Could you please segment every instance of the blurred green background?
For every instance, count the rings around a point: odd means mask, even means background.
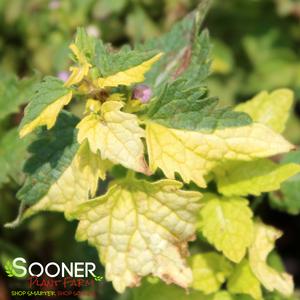
[[[17,214],[19,203],[15,195],[23,180],[22,167],[27,155],[26,148],[30,140],[19,141],[16,128],[22,117],[22,111],[27,101],[26,96],[35,81],[43,75],[56,75],[63,78],[68,70],[68,46],[78,26],[84,26],[89,34],[100,38],[116,47],[129,43],[133,44],[157,36],[169,30],[174,23],[196,7],[199,1],[191,0],[0,0],[0,225],[0,263],[17,256],[24,256],[30,261],[38,261],[45,264],[51,261],[98,261],[96,250],[83,243],[75,243],[74,236],[76,222],[66,222],[61,214],[44,213],[31,218],[15,229],[5,229],[2,225],[13,220]],[[300,1],[286,0],[215,0],[204,24],[209,29],[213,45],[212,75],[208,81],[211,94],[219,97],[221,106],[231,106],[238,102],[246,100],[263,90],[271,91],[282,87],[291,88],[295,93],[295,105],[285,133],[286,137],[297,146],[300,142]],[[298,215],[300,211],[300,178],[296,178],[293,182],[287,182],[279,192],[257,199],[253,203],[253,207],[263,220],[282,229],[286,234],[278,244],[280,254],[286,267],[295,277],[296,285],[300,287],[300,245],[299,241],[300,219]],[[110,283],[102,282],[96,288],[97,298],[81,298],[84,299],[126,300],[141,299],[132,292],[119,296],[113,290]],[[0,300],[12,299],[8,290],[27,287],[25,282],[8,279],[0,266]],[[300,155],[296,152],[280,159],[300,162]],[[143,300],[152,299],[144,295]],[[72,108],[76,113],[76,105]]]

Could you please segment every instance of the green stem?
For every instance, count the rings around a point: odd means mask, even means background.
[[[128,170],[125,178],[126,180],[130,181],[135,179],[135,172],[132,170]]]

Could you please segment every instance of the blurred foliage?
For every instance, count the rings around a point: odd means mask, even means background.
[[[300,203],[299,199],[300,191],[300,174],[298,174],[288,180],[282,184],[280,191],[275,192],[271,194],[270,201],[272,206],[280,210],[286,211],[291,214],[300,214]],[[300,151],[296,151],[285,155],[282,161],[284,163],[291,162],[300,164]]]
[[[300,96],[299,46],[300,40],[300,16],[296,12],[299,8],[299,2],[287,0],[276,1],[270,0],[242,1],[233,0],[225,2],[217,0],[210,13],[206,24],[210,30],[210,34],[215,40],[215,60],[212,65],[213,75],[210,79],[210,89],[220,97],[223,105],[232,105],[237,101],[248,99],[255,94],[263,90],[271,91],[281,87],[288,87],[294,90],[296,98],[299,102]],[[285,135],[288,139],[297,144],[300,142],[300,120],[294,113],[289,121],[289,125]],[[290,7],[284,12],[283,7]]]
[[[30,69],[36,69],[45,74],[56,73],[67,69],[67,64],[68,46],[77,27],[82,26],[86,27],[89,34],[100,37],[105,41],[120,45],[129,40],[131,42],[157,36],[163,31],[167,30],[176,20],[183,16],[196,5],[197,0],[140,0],[120,0],[116,1],[106,0],[74,0],[70,1],[56,0],[15,0],[11,1],[5,0],[0,0],[0,48],[1,64],[7,69],[14,70],[22,74],[26,73]]]
[[[28,141],[18,139],[16,127],[22,117],[23,105],[27,102],[26,98],[34,83],[33,71],[37,70],[43,74],[56,75],[68,70],[68,45],[78,26],[85,26],[90,35],[98,36],[117,47],[126,43],[134,43],[158,36],[169,29],[175,22],[194,8],[199,0],[37,0],[0,0],[0,223],[3,224],[15,218],[18,205],[14,195],[23,179],[21,170],[27,154],[26,148]],[[300,145],[300,0],[215,0],[212,8],[205,22],[205,26],[209,28],[214,46],[213,50],[212,75],[208,81],[212,96],[219,95],[221,106],[228,106],[249,99],[262,90],[272,91],[276,88],[286,87],[294,90],[296,99],[294,110],[288,124],[285,136],[295,144]],[[75,223],[66,223],[61,215],[50,213],[36,216],[29,220],[22,226],[13,231],[0,227],[0,263],[19,255],[43,262],[52,260],[63,261],[87,260],[98,261],[95,249],[74,241]],[[137,300],[168,299],[202,299],[202,295],[187,295],[176,287],[169,287],[150,278],[144,282],[142,287],[133,290],[121,296],[116,295],[108,283],[101,283],[96,292],[99,299]],[[283,184],[280,191],[270,194],[268,201],[273,208],[292,214],[300,214],[300,179],[298,175]],[[300,162],[300,153],[299,151],[275,159],[284,162]],[[300,256],[286,258],[298,265],[293,269],[298,287],[300,282]],[[256,199],[255,206],[265,205],[265,199]],[[266,299],[282,300],[279,295],[273,294]],[[218,299],[232,299],[223,294]],[[71,109],[76,113],[77,109],[75,104]],[[297,244],[297,232],[293,236]],[[20,81],[17,77],[26,78]]]

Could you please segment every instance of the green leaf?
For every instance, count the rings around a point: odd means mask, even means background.
[[[204,204],[200,210],[199,217],[198,229],[208,241],[210,243],[215,246],[217,250],[222,251],[227,258],[236,263],[240,262],[246,254],[246,251],[252,242],[253,238],[253,229],[252,212],[248,205],[248,201],[242,198],[236,197],[227,198],[212,194],[205,194],[205,197],[203,198]]]
[[[218,99],[214,97],[210,97],[203,81],[208,77],[210,64],[210,43],[207,31],[202,32],[198,37],[195,26],[198,13],[194,13],[183,21],[162,39],[162,44],[169,43],[168,39],[177,37],[177,31],[181,33],[186,31],[189,32],[189,39],[180,42],[183,53],[179,60],[177,67],[169,50],[152,69],[147,76],[156,76],[154,85],[162,87],[156,89],[156,98],[147,108],[146,117],[160,124],[171,128],[193,130],[211,131],[228,127],[243,126],[251,124],[251,119],[246,113],[238,113],[228,109],[217,109]],[[157,69],[162,64],[165,71],[158,73]],[[166,66],[166,60],[171,58],[170,64],[172,68]],[[176,44],[174,48],[172,43],[172,52],[176,48]],[[185,38],[184,34],[181,39]]]
[[[247,114],[243,113],[235,112],[229,109],[217,109],[218,100],[217,98],[209,97],[205,87],[199,87],[199,85],[190,85],[190,81],[183,79],[179,79],[174,82],[166,86],[156,100],[150,103],[147,113],[148,118],[162,125],[172,128],[208,132],[212,132],[213,130],[231,127],[245,126],[251,124],[251,119]]]
[[[212,296],[208,296],[198,291],[190,290],[188,294],[186,291],[181,288],[174,285],[167,285],[160,281],[154,284],[148,282],[144,280],[141,286],[137,288],[133,288],[129,290],[129,294],[128,298],[125,297],[126,300],[165,300],[169,299],[184,300],[215,300]]]
[[[30,139],[26,138],[21,140],[19,137],[17,129],[11,129],[4,134],[4,136],[1,136],[0,143],[0,186],[3,184],[8,182],[10,178],[11,178],[19,184],[21,184],[24,178],[22,172],[23,165],[28,156],[28,154],[26,149],[29,144]]]
[[[183,300],[250,300],[252,299],[245,298],[241,295],[238,297],[231,295],[226,291],[220,291],[216,293],[209,295],[205,295],[198,291],[192,290],[186,291],[174,285],[167,285],[161,282],[151,283],[144,280],[140,287],[131,289],[129,290],[127,295],[125,295],[124,300],[166,300],[170,299]]]
[[[184,60],[182,64],[171,77],[173,79],[185,79],[191,83],[199,85],[204,83],[203,82],[210,74],[212,50],[211,44],[208,31],[205,30],[198,35],[197,31],[195,31],[196,35],[191,46],[191,50],[190,57]]]
[[[262,299],[262,293],[261,286],[259,281],[254,275],[249,265],[249,263],[245,258],[242,262],[237,265],[236,266],[233,272],[229,278],[227,283],[227,287],[229,292],[235,294],[247,294],[253,297],[253,299],[260,300]]]
[[[217,292],[214,296],[213,294],[212,300],[235,300],[235,297],[227,292],[228,291],[219,291],[221,292]],[[240,298],[239,300],[241,300]]]
[[[124,86],[129,86],[136,83],[143,82],[145,79],[145,73],[147,73],[153,64],[158,60],[159,60],[162,55],[162,53],[158,53],[149,59],[143,62],[142,63],[129,68],[118,72],[110,76],[104,77],[100,77],[95,80],[94,83],[96,87],[102,89],[106,87],[115,87],[123,85]]]
[[[92,153],[87,143],[83,143],[80,147],[76,140],[77,132],[74,127],[78,120],[74,117],[66,113],[62,113],[59,117],[57,124],[52,130],[48,131],[43,130],[40,132],[39,139],[32,143],[29,149],[32,153],[32,155],[26,164],[24,169],[28,176],[23,187],[19,191],[17,195],[22,202],[20,213],[15,223],[9,224],[6,226],[13,226],[21,220],[30,216],[40,211],[55,211],[64,212],[67,219],[71,219],[73,212],[77,205],[85,201],[96,193],[99,178],[104,179],[108,162],[102,160],[99,154]],[[30,207],[24,209],[22,207],[30,205]]]
[[[94,37],[88,35],[85,29],[81,27],[77,29],[75,40],[75,44],[79,50],[85,57],[88,61],[89,62],[90,62],[94,59],[95,53],[95,44],[96,42]],[[73,59],[76,61],[77,59],[74,55]]]
[[[18,192],[17,197],[27,205],[32,205],[39,201],[42,197],[46,195],[52,184],[58,180],[58,179],[70,164],[74,156],[78,149],[79,145],[76,140],[76,134],[75,127],[79,119],[66,112],[63,112],[59,117],[57,123],[51,131],[41,130],[38,134],[38,138],[29,146],[28,150],[31,154],[31,156],[24,166],[24,171],[28,177],[27,178],[24,185]]]
[[[1,70],[0,89],[0,108],[1,106],[0,115],[0,120],[4,119],[7,116],[11,114],[19,111],[21,105],[29,101],[28,97],[35,79],[33,78],[18,80],[16,76],[13,74],[8,73]]]
[[[94,63],[100,71],[102,77],[107,77],[126,70],[139,65],[153,57],[159,51],[142,51],[137,49],[133,50],[130,46],[127,45],[122,47],[119,51],[113,52],[106,46],[105,46],[101,40],[97,40],[95,50],[95,54]]]
[[[199,290],[205,294],[210,294],[215,292],[219,290],[221,286],[225,281],[230,274],[232,270],[232,265],[224,256],[219,254],[215,252],[209,252],[193,255],[190,260],[190,265],[192,269],[193,275],[193,282],[192,286],[195,290]]]
[[[192,272],[185,262],[187,242],[194,238],[196,218],[196,214],[199,207],[198,201],[201,197],[200,193],[192,191],[181,191],[182,183],[172,180],[163,180],[152,183],[145,181],[127,178],[113,184],[106,194],[80,205],[75,214],[79,220],[79,224],[76,234],[78,240],[88,240],[90,244],[96,247],[100,254],[100,260],[106,267],[106,280],[111,281],[118,292],[123,292],[127,286],[133,287],[138,285],[142,277],[151,274],[160,278],[168,283],[174,283],[184,288],[188,287],[192,281]]]
[[[25,114],[20,125],[20,135],[24,136],[34,130],[37,126],[46,125],[49,130],[55,123],[57,117],[59,113],[63,106],[67,104],[71,99],[72,95],[71,91],[67,88],[63,86],[63,82],[57,78],[48,76],[49,77],[45,77],[43,81],[35,85],[34,90],[30,98],[30,102],[25,110]]]
[[[244,196],[251,194],[257,196],[264,192],[270,192],[279,189],[282,183],[289,178],[300,172],[300,165],[292,163],[282,164],[281,165],[274,163],[270,160],[264,159],[247,162],[236,161],[232,161],[221,164],[214,172],[216,177],[218,191],[227,196],[237,195]]]
[[[147,75],[146,83],[153,87],[157,87],[181,75],[190,65],[193,71],[188,73],[193,74],[200,83],[208,74],[209,70],[209,63],[208,56],[210,49],[206,33],[200,36],[200,48],[194,47],[198,43],[194,43],[197,38],[200,26],[209,8],[211,1],[207,0],[201,2],[197,9],[179,22],[173,26],[172,30],[166,34],[158,38],[153,39],[137,47],[146,50],[158,50],[165,54],[162,58],[151,70]],[[190,64],[191,60],[197,61],[197,64]],[[191,59],[193,50],[194,52],[193,58]]]
[[[270,202],[273,207],[280,210],[285,211],[291,214],[300,214],[300,203],[299,199],[300,191],[300,173],[290,178],[281,185],[281,191],[272,193],[271,196]],[[285,155],[282,161],[282,165],[295,163],[300,165],[300,151],[295,151]]]

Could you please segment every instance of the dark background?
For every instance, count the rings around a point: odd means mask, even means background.
[[[48,74],[57,75],[68,69],[68,44],[73,37],[77,26],[85,26],[90,33],[98,36],[117,47],[126,43],[132,43],[157,36],[168,30],[174,23],[196,7],[198,1],[188,0],[120,0],[116,1],[98,0],[47,1],[43,0],[0,0],[0,102],[2,89],[8,88],[3,78],[16,74],[21,77],[32,76],[36,69],[42,75]],[[209,29],[214,46],[213,53],[212,74],[208,81],[211,93],[219,97],[221,106],[229,106],[250,98],[261,90],[271,90],[282,87],[292,88],[295,93],[295,106],[284,136],[298,146],[300,139],[300,2],[289,0],[215,0],[204,25]],[[85,243],[78,243],[73,239],[77,222],[66,222],[61,214],[53,213],[42,213],[31,218],[15,229],[5,229],[2,225],[14,219],[17,214],[19,203],[15,196],[23,180],[21,168],[26,155],[8,161],[5,156],[4,141],[1,145],[7,132],[19,124],[22,114],[23,105],[19,110],[0,120],[0,258],[2,265],[8,259],[23,255],[30,261],[38,261],[44,264],[53,261],[98,261],[96,250]],[[287,213],[288,208],[272,204],[272,195],[267,195],[253,200],[252,205],[257,214],[267,223],[282,229],[285,234],[278,242],[278,250],[288,271],[295,276],[296,287],[300,287],[300,245],[299,241],[300,219],[298,215],[300,208],[300,199],[294,199],[293,215]],[[9,279],[0,266],[0,300],[11,299],[7,291],[15,289],[24,289],[27,285],[26,281]],[[125,299],[115,293],[110,283],[101,282],[96,289],[97,297],[83,299]],[[5,174],[13,169],[17,171],[12,174]],[[71,109],[76,113],[77,109],[75,104]],[[99,264],[100,273],[104,271]]]

